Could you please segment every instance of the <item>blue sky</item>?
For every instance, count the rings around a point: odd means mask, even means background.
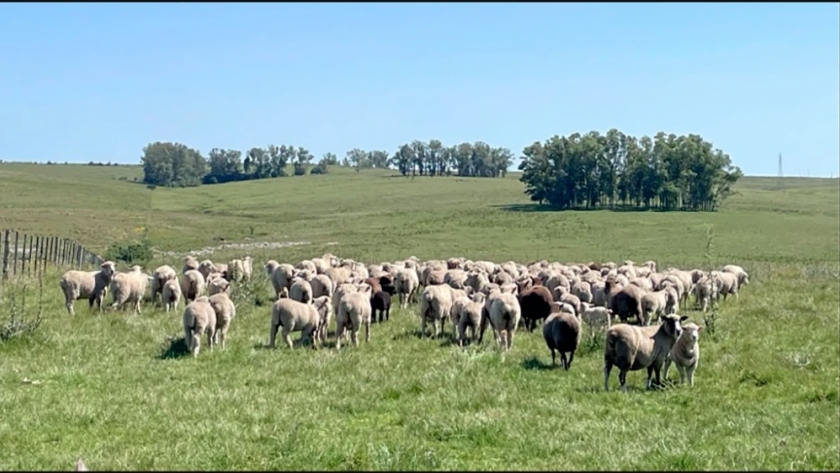
[[[393,150],[406,141],[437,138],[447,145],[480,140],[521,153],[523,146],[558,135],[614,128],[638,136],[664,131],[679,134],[698,133],[726,152],[747,175],[776,175],[778,153],[783,153],[785,175],[837,176],[840,157],[840,41],[838,4],[409,4],[5,4],[0,4],[0,160],[139,162],[143,146],[152,141],[179,141],[207,153],[212,147],[247,149],[272,143],[304,146],[317,156],[330,151],[341,157],[352,148]]]

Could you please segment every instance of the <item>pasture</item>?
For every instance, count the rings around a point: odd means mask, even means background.
[[[720,212],[547,211],[529,202],[516,172],[503,179],[396,177],[390,171],[333,169],[330,174],[152,191],[131,180],[142,174],[140,168],[0,164],[0,228],[69,237],[102,254],[111,242],[138,238],[145,230],[159,253],[147,270],[165,262],[178,269],[186,252],[233,243],[252,246],[221,248],[205,257],[221,262],[250,253],[254,259],[256,279],[232,289],[238,312],[230,328],[227,351],[203,349],[197,359],[183,356],[181,308],[173,315],[145,303],[142,314],[88,311],[86,301],[77,301],[75,318],[66,314],[56,271],[44,279],[44,322],[34,336],[0,342],[0,469],[70,469],[79,455],[94,469],[339,469],[356,470],[501,469],[836,470],[840,467],[838,388],[840,381],[840,204],[838,179],[786,179],[784,191],[774,190],[775,178],[743,178]],[[644,391],[644,370],[628,374],[629,393],[620,393],[615,371],[609,392],[603,392],[603,344],[582,343],[570,372],[554,369],[540,329],[530,334],[520,326],[512,351],[502,355],[488,336],[483,345],[460,350],[448,337],[419,340],[417,307],[391,309],[391,322],[373,325],[371,343],[342,349],[266,348],[273,291],[260,267],[269,258],[292,263],[328,252],[370,264],[416,256],[422,260],[458,256],[499,262],[656,260],[660,268],[705,269],[739,263],[751,275],[739,298],[720,304],[714,330],[701,333],[702,356],[694,388],[675,385],[659,391]],[[32,312],[38,297],[37,281],[20,279],[0,287],[0,317],[5,317],[26,283],[26,308]],[[701,311],[682,310],[694,323],[706,324]],[[713,234],[710,254],[706,255],[708,228]],[[296,243],[271,249],[268,243]]]

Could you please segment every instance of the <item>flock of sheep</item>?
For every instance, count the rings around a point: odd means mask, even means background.
[[[275,348],[278,329],[285,345],[293,347],[290,332],[301,332],[301,341],[315,348],[326,342],[334,314],[336,349],[349,334],[351,344],[358,345],[358,333],[364,325],[366,342],[370,341],[372,323],[389,320],[392,295],[396,295],[401,307],[419,303],[421,338],[427,336],[427,324],[431,324],[434,338],[443,333],[448,319],[458,344],[481,343],[487,327],[491,327],[498,345],[510,351],[520,321],[530,333],[540,323],[554,366],[558,352],[564,369],[569,370],[581,338],[583,324],[593,333],[606,331],[604,354],[604,387],[608,391],[610,371],[617,366],[621,390],[626,390],[626,372],[647,369],[647,388],[660,385],[660,371],[666,379],[671,363],[678,367],[681,382],[692,384],[699,359],[698,335],[702,328],[676,313],[692,301],[705,312],[711,302],[733,294],[737,299],[740,287],[749,283],[749,276],[740,266],[728,265],[717,271],[668,269],[659,273],[653,260],[640,265],[626,260],[621,266],[614,263],[564,264],[542,261],[524,265],[509,261],[501,264],[457,258],[421,262],[415,256],[402,261],[366,265],[327,253],[319,258],[306,259],[294,266],[270,260],[264,266],[277,296],[271,311],[269,346]],[[125,309],[129,303],[138,314],[148,286],[153,305],[159,298],[168,313],[184,299],[183,323],[186,343],[193,356],[198,356],[201,338],[206,332],[208,349],[219,342],[224,350],[227,330],[237,310],[229,295],[231,285],[250,279],[253,273],[251,256],[221,264],[187,256],[179,276],[171,266],[161,265],[149,276],[138,265],[125,272],[117,272],[114,262],[105,261],[97,272],[68,270],[59,281],[71,316],[75,299],[86,299],[101,312],[103,300],[110,291],[113,301],[110,307]]]

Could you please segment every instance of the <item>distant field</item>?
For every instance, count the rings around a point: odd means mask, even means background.
[[[208,257],[216,261],[251,253],[257,269],[269,258],[292,263],[327,252],[371,263],[414,256],[424,259],[457,256],[498,261],[657,261],[660,267],[705,268],[706,225],[713,225],[713,264],[718,267],[730,263],[743,265],[752,276],[739,299],[723,303],[714,333],[701,333],[702,356],[694,389],[677,387],[658,392],[644,392],[644,371],[628,375],[629,394],[617,393],[617,373],[612,374],[613,392],[603,393],[602,346],[583,343],[570,372],[546,369],[551,360],[540,332],[519,331],[511,354],[501,356],[491,342],[462,351],[447,340],[417,339],[417,308],[392,310],[389,324],[373,326],[371,344],[336,350],[261,349],[268,337],[270,306],[255,306],[255,299],[268,302],[272,294],[262,272],[253,284],[233,290],[239,307],[226,352],[202,352],[197,360],[176,357],[170,341],[184,335],[180,317],[146,306],[143,315],[90,314],[84,301],[77,302],[75,319],[65,313],[55,273],[45,280],[45,323],[35,337],[0,344],[0,469],[69,469],[79,455],[94,469],[344,469],[348,470],[499,469],[840,470],[840,398],[840,185],[837,179],[785,179],[785,191],[775,190],[776,178],[743,178],[719,213],[679,212],[543,211],[527,199],[516,172],[504,179],[397,177],[395,171],[331,169],[331,174],[150,191],[131,180],[142,175],[141,168],[0,164],[0,227],[73,238],[101,253],[110,243],[138,237],[144,226],[159,254],[150,267],[164,262],[178,266],[185,252],[226,243],[298,242],[287,248],[222,249]],[[0,286],[0,318],[5,315],[14,286]],[[701,312],[683,310],[695,323],[705,323]],[[29,281],[27,307],[37,299]],[[22,384],[24,378],[40,380],[40,385]]]

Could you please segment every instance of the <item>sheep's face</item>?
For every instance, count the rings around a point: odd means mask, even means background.
[[[699,333],[704,328],[691,322],[682,326],[683,332],[681,336],[689,342],[691,346],[692,346],[699,341]]]
[[[110,278],[116,273],[115,263],[111,261],[106,261],[101,264],[100,269],[103,274]]]
[[[663,316],[663,324],[667,333],[677,338],[683,333],[683,329],[680,322],[687,320],[688,316],[680,316],[676,314],[670,314]]]

